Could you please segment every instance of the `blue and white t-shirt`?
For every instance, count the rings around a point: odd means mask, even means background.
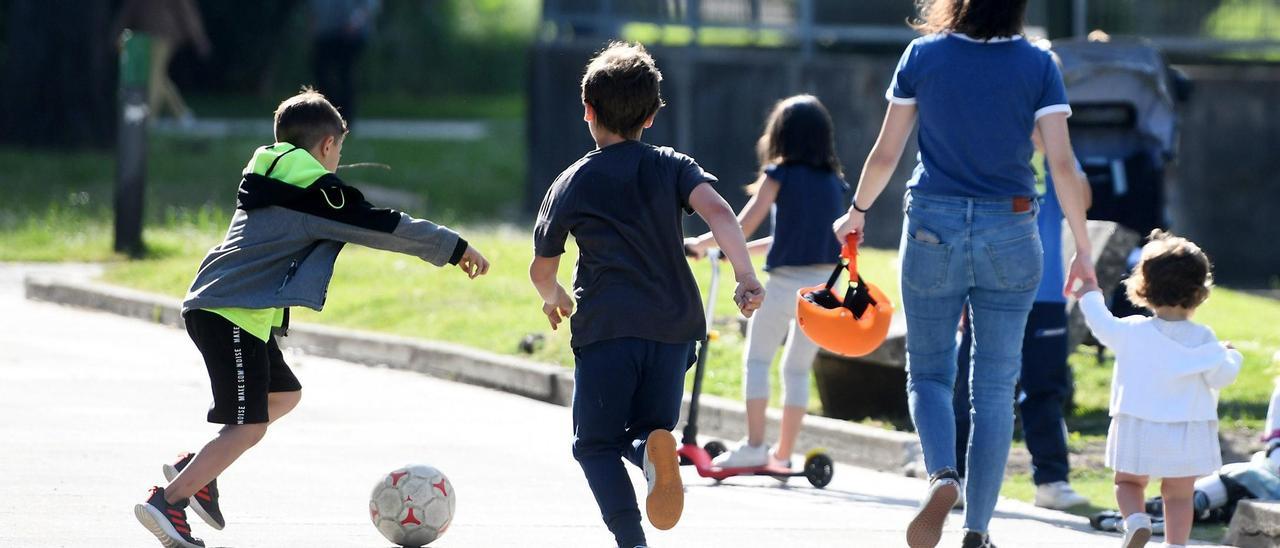
[[[955,32],[918,37],[904,50],[886,97],[893,103],[918,105],[920,159],[908,187],[914,192],[937,195],[994,198],[1036,195],[1034,173],[1030,164],[1034,149],[1030,137],[1037,120],[1046,114],[1070,111],[1060,71],[1048,52],[1034,46],[1020,36],[979,41]]]

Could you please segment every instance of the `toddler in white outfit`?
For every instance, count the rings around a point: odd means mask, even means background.
[[[1160,477],[1164,503],[1166,547],[1186,545],[1192,524],[1194,480],[1221,467],[1217,409],[1218,390],[1235,381],[1243,358],[1228,342],[1219,343],[1211,328],[1190,321],[1196,309],[1208,298],[1213,283],[1209,259],[1196,244],[1156,229],[1143,248],[1141,258],[1126,284],[1130,301],[1153,311],[1154,317],[1136,316],[1116,319],[1106,307],[1103,296],[1096,285],[1079,288],[1076,293],[1084,316],[1095,337],[1116,354],[1110,401],[1111,423],[1107,438],[1106,464],[1114,470],[1117,502],[1125,520],[1124,548],[1143,546],[1151,536],[1150,516],[1144,513],[1144,492],[1149,477]]]

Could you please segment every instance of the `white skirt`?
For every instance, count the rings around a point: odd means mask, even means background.
[[[1105,462],[1107,466],[1118,472],[1163,478],[1198,477],[1217,471],[1222,465],[1217,421],[1158,422],[1148,421],[1128,415],[1117,415],[1112,418],[1108,432]]]

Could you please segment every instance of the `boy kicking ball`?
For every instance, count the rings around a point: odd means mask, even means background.
[[[663,104],[660,94],[661,73],[643,46],[613,43],[591,61],[581,82],[584,117],[597,148],[566,169],[547,191],[534,228],[535,255],[529,274],[544,302],[543,309],[553,329],[570,316],[571,344],[575,357],[575,390],[572,407],[574,432],[573,453],[582,468],[607,525],[620,548],[646,546],[636,498],[622,458],[641,468],[648,480],[647,515],[655,529],[670,529],[679,521],[683,506],[683,490],[672,429],[679,418],[685,373],[695,355],[695,343],[706,335],[699,290],[683,252],[682,212],[696,212],[707,222],[733,267],[738,281],[734,300],[747,317],[763,302],[764,290],[755,275],[735,213],[710,185],[717,180],[686,155],[638,141]],[[565,242],[571,233],[580,247],[572,298],[555,278]]]
[[[319,311],[323,308],[334,263],[345,242],[415,256],[436,266],[457,265],[472,279],[488,272],[488,261],[477,251],[450,229],[391,209],[376,208],[335,175],[347,131],[346,121],[321,94],[307,89],[279,104],[274,117],[275,144],[258,148],[242,173],[236,208],[223,243],[211,249],[203,261],[182,307],[187,331],[204,358],[214,394],[207,421],[226,426],[196,454],[185,453],[162,469],[169,485],[152,488],[145,502],[135,505],[135,517],[167,547],[196,548],[205,544],[193,535],[184,511],[188,504],[212,527],[221,530],[225,525],[219,504],[216,477],[267,434],[269,425],[293,409],[301,399],[301,385],[284,360],[274,335],[287,331],[289,306],[302,306]]]

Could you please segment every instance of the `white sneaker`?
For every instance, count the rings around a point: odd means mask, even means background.
[[[1122,548],[1139,548],[1145,546],[1153,534],[1151,518],[1147,513],[1136,513],[1131,515],[1123,521],[1124,535],[1122,542]]]
[[[736,448],[718,456],[712,461],[713,465],[724,468],[762,467],[769,462],[769,446],[764,444],[753,446],[744,440]]]
[[[1069,508],[1088,504],[1089,500],[1075,491],[1066,480],[1037,486],[1034,500],[1034,504],[1039,507],[1058,510],[1063,510]]]
[[[953,506],[954,509],[963,509],[965,506],[965,496],[967,479],[963,477],[959,481],[959,493]]]

